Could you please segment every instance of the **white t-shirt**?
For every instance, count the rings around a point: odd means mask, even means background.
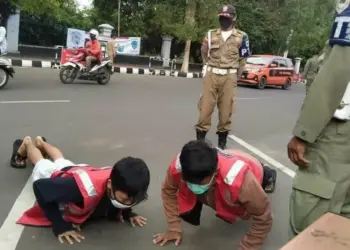
[[[230,31],[221,31],[221,34],[225,42],[226,42],[226,41],[231,34],[232,34],[232,30],[228,30]]]

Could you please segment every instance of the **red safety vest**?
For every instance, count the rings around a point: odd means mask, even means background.
[[[220,151],[218,151],[218,173],[216,177],[215,199],[216,215],[227,222],[232,223],[239,217],[247,221],[251,217],[247,213],[245,208],[236,203],[239,195],[241,186],[248,170],[250,170],[261,184],[263,179],[263,170],[260,163],[249,158],[244,154],[236,153],[232,154]],[[194,207],[197,201],[197,196],[191,192],[186,183],[182,179],[181,166],[179,158],[180,153],[170,165],[170,171],[174,180],[179,184],[179,190],[177,196],[178,206],[180,215],[191,211]],[[224,197],[227,197],[228,193],[231,200],[229,203]]]
[[[80,224],[86,221],[92,213],[106,192],[106,185],[111,173],[112,168],[83,167],[76,166],[66,171],[55,171],[51,176],[51,178],[70,177],[74,178],[78,186],[83,198],[83,202],[84,206],[82,208],[72,203],[67,204],[63,204],[64,208],[64,219],[69,222]],[[33,226],[51,226],[51,222],[46,217],[43,211],[36,203],[31,209],[27,210],[17,222],[19,224]]]

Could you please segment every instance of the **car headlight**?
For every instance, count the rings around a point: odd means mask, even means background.
[[[252,69],[248,71],[250,72],[248,73],[256,73],[254,74],[261,72],[261,69]]]

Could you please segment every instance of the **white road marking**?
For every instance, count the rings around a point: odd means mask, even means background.
[[[295,172],[289,168],[265,154],[263,152],[251,145],[239,138],[234,135],[229,135],[229,138],[235,141],[239,144],[247,149],[264,160],[269,163],[273,166],[286,174],[292,178],[294,178],[295,174]]]
[[[0,101],[0,104],[18,104],[35,103],[68,103],[72,101],[69,100],[29,100],[25,101]]]
[[[24,226],[15,224],[16,222],[24,212],[28,209],[32,207],[35,202],[35,198],[32,189],[32,180],[30,177],[25,186],[16,200],[12,208],[7,217],[4,221],[0,229],[0,249],[5,250],[15,250],[20,239],[22,233],[24,229]]]

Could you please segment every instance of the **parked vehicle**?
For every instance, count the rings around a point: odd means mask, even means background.
[[[9,80],[10,77],[14,77],[15,72],[12,66],[11,61],[3,57],[0,57],[0,89],[4,88],[7,84]]]
[[[244,70],[242,75],[238,82],[246,84],[255,85],[259,89],[263,89],[267,86],[279,86],[286,90],[289,89],[293,82],[293,78],[295,74],[294,66],[291,59],[278,56],[268,55],[254,55],[247,58],[247,63]]]
[[[80,49],[76,49],[76,55],[72,57],[65,63],[61,67],[59,75],[61,80],[64,84],[68,84],[72,83],[76,79],[97,81],[99,84],[104,85],[108,83],[113,73],[113,66],[110,60],[94,63],[90,72],[87,72],[86,67],[86,63],[85,59],[86,55],[86,49],[82,48],[78,48]]]

